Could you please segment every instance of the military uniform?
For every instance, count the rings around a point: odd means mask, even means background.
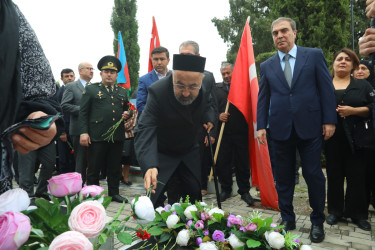
[[[119,176],[121,168],[121,159],[123,144],[125,139],[124,122],[122,119],[123,112],[128,110],[128,104],[127,93],[125,89],[115,84],[111,87],[106,87],[102,82],[91,84],[86,86],[82,96],[79,117],[81,134],[88,134],[90,138],[91,144],[89,144],[89,167],[87,173],[87,185],[99,185],[99,174],[102,166],[106,166],[108,189],[108,195],[112,197],[119,194]],[[107,131],[120,120],[122,121],[113,134],[113,140],[108,137]],[[105,69],[98,62],[98,68],[102,70]]]

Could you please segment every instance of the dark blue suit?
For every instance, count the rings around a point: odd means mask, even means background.
[[[138,90],[137,93],[136,106],[139,113],[140,114],[141,114],[145,106],[147,101],[148,91],[149,86],[153,83],[159,80],[155,70],[153,70],[151,71],[139,78]]]
[[[279,206],[283,221],[296,221],[292,203],[295,184],[295,169],[296,147],[300,151],[302,162],[302,172],[309,189],[309,201],[313,211],[310,216],[312,224],[319,225],[323,223],[325,219],[324,213],[325,195],[325,179],[321,169],[320,160],[322,141],[322,124],[336,124],[336,107],[333,84],[322,51],[318,49],[301,47],[297,46],[297,52],[291,88],[287,83],[280,63],[280,59],[277,53],[261,65],[260,74],[260,81],[257,112],[257,130],[266,129],[269,124],[271,138],[275,143],[275,158],[276,187],[279,198]]]

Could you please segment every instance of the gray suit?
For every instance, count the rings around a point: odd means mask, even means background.
[[[83,91],[84,93],[84,88],[79,78],[77,81],[70,83],[65,86],[65,90],[62,98],[61,105],[64,113],[70,115],[70,124],[69,129],[70,135],[72,140],[75,153],[74,152],[76,162],[76,166],[75,171],[81,173],[83,181],[84,183],[86,179],[87,159],[87,148],[80,145],[79,141],[80,139],[80,129],[78,115],[79,115],[80,105]]]
[[[84,88],[82,84],[79,79],[78,80],[68,84],[65,86],[65,90],[61,101],[61,105],[64,113],[66,113],[70,114],[70,125],[69,129],[70,135],[80,135],[80,129],[78,121],[78,117],[80,108],[80,103],[82,95],[83,91],[84,93]]]

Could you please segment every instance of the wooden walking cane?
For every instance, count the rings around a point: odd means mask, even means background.
[[[221,142],[224,129],[225,125],[225,122],[223,122],[221,126],[221,127],[218,140],[217,139],[217,143],[214,157],[211,169],[209,178],[209,182],[211,182],[213,173],[213,169],[216,165],[217,158]],[[225,113],[227,113],[229,108],[229,101],[228,100],[226,106],[225,110]],[[210,140],[209,136],[208,139],[209,140]]]

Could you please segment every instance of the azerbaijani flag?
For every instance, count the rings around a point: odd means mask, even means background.
[[[131,90],[131,87],[129,75],[128,68],[125,51],[123,41],[121,34],[121,33],[119,30],[118,37],[118,48],[117,57],[120,61],[122,65],[122,69],[121,70],[118,74],[117,81],[118,85],[125,88],[129,91]]]

